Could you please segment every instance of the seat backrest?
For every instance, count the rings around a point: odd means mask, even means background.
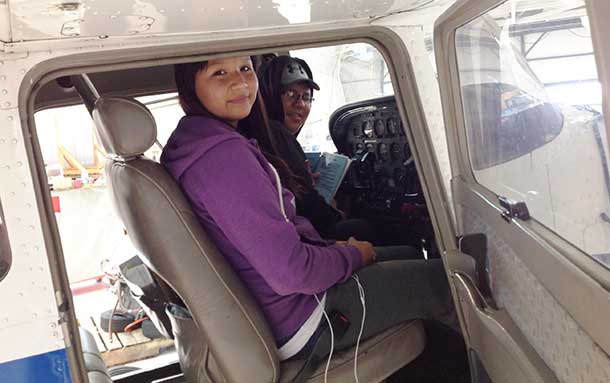
[[[153,117],[146,107],[135,100],[101,97],[96,102],[92,113],[101,142],[110,158],[106,166],[107,181],[114,205],[125,226],[134,245],[141,253],[144,262],[171,286],[185,303],[202,335],[202,341],[207,343],[224,379],[230,382],[276,382],[279,377],[279,363],[274,339],[262,313],[231,267],[207,236],[179,187],[161,165],[142,156],[154,143],[156,136],[156,126]]]

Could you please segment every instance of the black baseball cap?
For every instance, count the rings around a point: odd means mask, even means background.
[[[286,64],[283,69],[280,82],[282,86],[287,86],[299,82],[305,82],[312,88],[316,90],[320,90],[320,88],[313,80],[308,74],[304,67],[299,62],[295,61],[291,61]]]

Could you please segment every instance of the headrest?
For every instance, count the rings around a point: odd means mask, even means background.
[[[126,158],[137,156],[143,153],[153,145],[157,134],[155,119],[145,105],[133,99],[113,98],[100,97],[95,103],[92,114],[101,143],[108,154]]]

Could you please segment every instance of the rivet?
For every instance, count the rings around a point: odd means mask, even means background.
[[[16,217],[16,220],[19,224],[21,222],[21,218],[20,217]]]
[[[51,328],[54,329],[58,326],[53,322],[51,322],[50,325]]]
[[[38,246],[34,246],[34,249],[37,251],[41,250],[40,249],[40,247]]]
[[[117,18],[117,16],[116,15],[112,15],[111,14],[110,19],[114,19],[113,20]]]
[[[13,121],[14,119],[15,118],[11,115],[10,115],[7,117],[8,121]]]
[[[19,297],[23,297],[24,296],[23,293],[19,293],[17,294]]]
[[[5,165],[5,169],[10,170],[10,165]]]
[[[21,74],[25,74],[26,72],[26,70],[25,69],[21,69],[20,72]]]
[[[38,269],[40,270],[38,271],[44,271],[44,269],[41,265]]]
[[[0,139],[0,144],[5,144],[5,139]]]
[[[180,10],[183,14],[185,11],[185,9],[183,8]]]
[[[6,102],[5,101],[4,106],[8,108],[9,106],[10,108],[11,104],[10,102]]]
[[[56,337],[58,337],[58,333],[57,332],[53,332],[53,336]]]
[[[2,89],[2,91],[1,91],[3,95],[7,95],[8,94],[8,90],[6,89]]]
[[[165,13],[165,11],[166,10],[162,9],[158,12],[163,13]]]
[[[99,35],[98,38],[101,39],[106,39],[110,36],[106,35]]]
[[[24,164],[20,161],[18,161],[17,164],[18,167],[20,167]]]
[[[220,11],[224,11],[225,9],[226,8],[222,7],[221,6]]]
[[[13,139],[10,141],[14,144],[17,144],[18,142],[18,140],[17,139]]]
[[[32,316],[33,319],[35,319],[39,316],[35,313],[33,313]]]
[[[0,75],[0,80],[4,80],[3,81],[7,79],[8,78],[4,75],[2,75],[1,77]]]
[[[32,204],[28,203],[27,202],[25,206],[27,206],[25,207],[29,209],[32,208]]]
[[[30,230],[35,230],[35,226],[31,225],[28,226]]]
[[[24,182],[22,182],[21,185],[22,187],[26,187],[28,185]]]
[[[8,323],[9,319],[8,321],[8,318],[4,317],[6,318],[3,318],[3,323]]]

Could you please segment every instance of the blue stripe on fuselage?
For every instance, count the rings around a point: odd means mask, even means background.
[[[5,383],[72,383],[65,349],[61,349],[55,351],[28,357],[4,363],[0,363],[0,382]],[[3,347],[10,347],[5,343]]]

